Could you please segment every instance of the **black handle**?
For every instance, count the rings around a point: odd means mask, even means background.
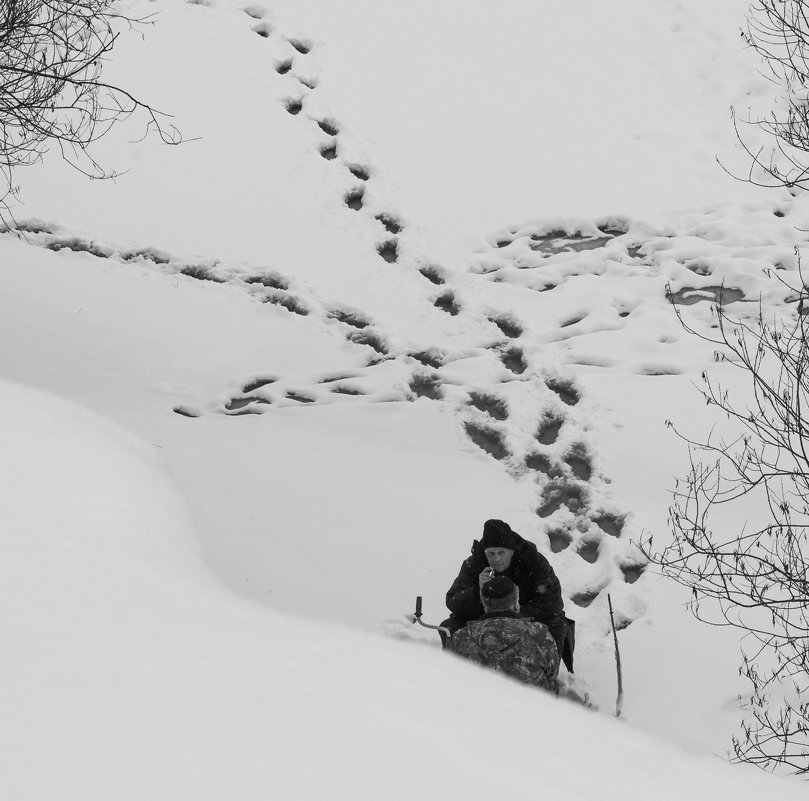
[[[415,617],[420,618],[422,614],[422,597],[417,595],[416,602]]]

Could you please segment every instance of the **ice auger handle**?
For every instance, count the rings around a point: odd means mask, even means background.
[[[452,634],[449,629],[443,626],[438,626],[425,623],[421,620],[422,612],[422,596],[416,596],[416,607],[412,622],[417,623],[423,627],[441,632],[445,635],[448,643],[451,643]],[[450,645],[445,647],[451,647]]]

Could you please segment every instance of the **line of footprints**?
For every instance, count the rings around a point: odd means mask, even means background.
[[[552,553],[570,551],[588,563],[615,562],[616,571],[597,571],[590,581],[572,591],[571,600],[580,607],[589,607],[615,576],[628,585],[637,581],[647,566],[641,554],[622,536],[626,517],[604,500],[604,480],[596,470],[587,444],[575,435],[582,428],[575,418],[575,408],[582,400],[581,391],[566,378],[546,377],[540,389],[534,381],[520,380],[528,365],[518,343],[506,336],[500,343],[455,354],[436,349],[395,353],[385,347],[376,332],[364,341],[352,337],[352,341],[371,350],[363,367],[319,376],[307,382],[289,381],[278,375],[251,375],[204,408],[184,404],[173,411],[189,418],[212,412],[241,418],[278,410],[336,403],[367,403],[422,400],[452,404],[460,413],[462,429],[473,444],[501,463],[516,479],[533,478],[538,488],[537,516],[547,523],[546,532]],[[442,375],[461,358],[495,358],[504,370],[499,389],[474,390]],[[512,433],[508,424],[513,414],[507,395],[513,393],[515,397],[544,395],[545,401],[535,421],[531,440]],[[371,324],[358,313],[332,309],[332,320],[350,329]],[[627,626],[633,619],[619,613],[618,626]]]
[[[359,310],[327,304],[296,289],[294,280],[275,270],[213,260],[187,260],[154,248],[124,248],[63,232],[59,227],[38,221],[19,224],[13,234],[24,235],[29,243],[55,251],[69,250],[126,263],[143,263],[197,280],[240,285],[260,302],[275,304],[293,314],[316,317],[337,327],[344,338],[360,348],[361,366],[346,372],[319,376],[301,385],[274,375],[251,375],[223,394],[222,398],[201,407],[191,404],[176,405],[173,412],[188,419],[211,413],[243,418],[278,409],[347,402],[427,401],[453,404],[460,412],[463,430],[471,442],[500,463],[516,478],[534,480],[538,487],[537,515],[544,521],[552,553],[571,553],[596,566],[613,562],[623,583],[632,584],[640,578],[646,566],[640,553],[623,536],[625,516],[611,507],[604,496],[605,481],[595,469],[586,444],[572,436],[581,429],[574,416],[582,394],[572,381],[558,377],[532,378],[529,360],[519,342],[524,326],[511,313],[491,313],[487,317],[492,329],[484,344],[455,353],[438,348],[394,348],[379,325]],[[318,82],[299,65],[313,47],[304,39],[286,39],[290,53],[275,62],[277,73],[295,78],[301,90],[284,101],[290,116],[299,117]],[[501,391],[471,389],[446,375],[458,361],[470,358],[484,359],[499,365]],[[455,318],[463,310],[444,270],[433,264],[415,263],[418,273],[437,290],[428,299],[436,309]],[[530,438],[516,436],[508,425],[520,404],[509,405],[506,390],[546,396]],[[382,226],[388,235],[376,248],[383,262],[396,263],[402,253],[398,236],[405,228],[395,214],[370,211],[373,224]],[[346,162],[345,166],[356,181],[343,198],[348,209],[366,212],[366,186],[372,175],[369,166]],[[339,162],[341,127],[331,118],[313,120],[327,138],[320,146],[320,155],[329,162]],[[611,580],[609,569],[595,572],[592,581],[572,592],[571,600],[581,607],[589,607]],[[255,34],[269,40],[276,34],[262,7],[249,5],[245,10]],[[619,615],[618,626],[628,626],[632,618]]]
[[[190,261],[155,248],[123,248],[64,232],[57,226],[38,221],[20,223],[13,233],[4,228],[0,233],[25,237],[29,244],[57,252],[65,250],[126,263],[146,265],[193,280],[240,286],[260,302],[274,304],[293,314],[312,317],[334,326],[346,340],[357,346],[360,366],[302,383],[288,381],[277,375],[253,375],[226,390],[221,397],[202,406],[186,403],[173,407],[176,414],[190,419],[212,413],[241,418],[277,410],[333,403],[426,401],[452,404],[460,413],[462,430],[473,444],[501,463],[516,478],[533,477],[538,487],[537,516],[544,520],[550,549],[553,553],[569,552],[596,566],[612,561],[616,566],[613,576],[630,585],[638,580],[647,566],[641,555],[623,535],[625,516],[603,499],[603,478],[598,475],[586,444],[574,436],[581,428],[572,415],[582,398],[580,389],[566,377],[546,376],[538,387],[529,360],[519,342],[524,326],[511,314],[490,314],[491,334],[482,346],[453,353],[441,348],[395,349],[378,324],[357,309],[328,305],[296,289],[292,279],[275,270],[252,268],[211,259]],[[530,444],[510,434],[509,422],[515,414],[505,395],[510,391],[527,394],[533,399],[544,393],[546,401],[535,420]],[[500,389],[470,389],[446,374],[463,359],[484,359],[483,370],[491,375],[492,362],[500,367]],[[570,599],[580,607],[588,607],[611,582],[609,571],[601,571],[571,593]],[[628,626],[633,618],[619,611],[618,626]]]
[[[510,407],[496,392],[468,391],[442,381],[441,369],[455,361],[456,356],[436,348],[394,354],[385,338],[369,318],[355,310],[331,309],[325,315],[349,329],[347,338],[374,351],[364,368],[348,373],[322,376],[305,386],[289,386],[277,376],[253,376],[224,401],[218,411],[231,416],[259,415],[269,408],[350,401],[377,402],[422,398],[432,401],[454,400],[465,412],[462,427],[471,442],[518,474],[535,473],[541,480],[540,503],[535,512],[541,518],[559,520],[548,530],[549,546],[555,554],[571,548],[587,562],[596,564],[607,540],[620,538],[626,516],[600,508],[590,488],[594,468],[585,443],[573,442],[565,453],[555,457],[552,450],[568,420],[563,407],[576,407],[582,395],[572,382],[557,378],[546,379],[545,386],[557,399],[557,406],[541,416],[535,435],[536,447],[523,454],[521,459],[509,448],[507,428]],[[513,378],[524,375],[530,366],[517,341],[524,331],[519,321],[508,313],[489,316],[502,341],[487,348]],[[298,72],[300,63],[312,49],[311,42],[301,39],[287,39],[293,52],[276,62],[277,73],[297,78],[299,90],[284,100],[286,111],[295,118],[305,114],[309,94],[316,89],[317,81]],[[463,310],[452,287],[447,287],[447,274],[438,266],[423,263],[417,267],[421,275],[440,290],[433,300],[434,307],[454,317]],[[396,264],[402,252],[398,236],[405,229],[400,217],[384,210],[370,215],[390,235],[376,246],[383,262]],[[368,165],[348,161],[344,166],[357,182],[344,193],[343,201],[349,209],[359,212],[366,208],[366,194],[372,171]],[[319,146],[319,154],[327,161],[339,163],[341,126],[333,117],[312,118],[326,138]],[[630,547],[617,561],[624,581],[632,585],[646,569],[640,554]],[[281,304],[296,314],[311,308],[289,293],[289,281],[275,281],[267,301]],[[603,579],[572,594],[571,601],[587,608],[610,581]],[[252,30],[267,39],[271,31],[263,9],[253,5],[244,11],[258,22]],[[406,362],[410,371],[406,390],[391,390],[398,373],[387,366],[388,361]],[[586,244],[587,249],[601,247],[622,231],[607,230],[602,238]],[[368,373],[390,372],[386,381],[368,380]],[[567,239],[567,234],[554,232],[544,240]],[[178,414],[194,414],[188,407],[177,407]],[[552,253],[556,242],[541,242]],[[631,620],[623,619],[618,625],[628,625]]]
[[[310,96],[317,88],[317,79],[309,74],[304,62],[314,46],[308,39],[277,36],[285,43],[285,54],[275,60],[275,69],[278,74],[294,79],[296,88],[282,100],[288,113],[294,117],[307,118],[306,109]],[[343,197],[344,204],[351,210],[360,211],[365,208],[367,187],[372,175],[372,170],[368,165],[349,161],[342,162],[341,125],[331,117],[316,115],[310,118],[325,137],[318,147],[319,155],[328,162],[342,163],[353,178],[353,184],[347,188]],[[400,253],[400,243],[397,235],[403,232],[404,226],[398,215],[388,211],[372,213],[373,220],[388,234],[377,245],[377,253],[387,263],[397,263]],[[266,18],[268,13],[262,6],[252,5],[243,10],[250,19],[253,31],[263,38],[272,39],[277,30]]]
[[[313,41],[301,36],[284,36],[280,31],[278,25],[268,20],[269,11],[261,5],[253,4],[242,8],[252,31],[272,44],[274,52],[281,51],[274,59],[274,69],[279,75],[288,77],[294,85],[282,100],[284,107],[293,118],[309,120],[325,137],[318,146],[319,155],[328,162],[341,166],[352,176],[344,191],[342,201],[348,209],[364,213],[363,217],[385,234],[377,239],[376,251],[382,263],[402,265],[404,224],[400,215],[384,207],[372,209],[371,205],[379,205],[368,201],[370,183],[373,179],[373,169],[369,164],[343,158],[341,139],[346,135],[334,117],[317,113],[307,114],[307,107],[318,105],[311,102],[318,85],[317,77],[310,70],[307,59],[314,46]],[[405,260],[407,267],[416,269],[419,275],[436,288],[431,298],[433,307],[455,317],[463,310],[456,289],[449,285],[449,273],[440,266],[413,254],[412,258]],[[307,314],[307,304],[289,292],[289,286],[274,286],[275,294],[267,298],[268,302],[279,303],[294,313]],[[513,335],[508,329],[512,327],[509,316],[497,314],[489,318],[509,336]],[[213,0],[187,0],[193,4],[214,5]],[[358,337],[361,341],[374,335],[368,332]],[[211,278],[204,271],[198,277]]]
[[[386,208],[370,208],[375,204],[368,201],[370,183],[373,178],[373,169],[369,164],[343,158],[341,139],[346,135],[341,129],[341,125],[333,116],[317,114],[307,115],[307,106],[318,85],[317,78],[310,74],[305,63],[314,46],[309,39],[302,37],[284,37],[267,19],[268,11],[258,4],[243,8],[254,32],[265,39],[282,43],[285,53],[275,60],[275,71],[282,76],[289,76],[295,83],[295,88],[283,100],[284,107],[292,117],[310,120],[325,137],[318,147],[319,155],[328,162],[344,167],[353,179],[343,192],[342,201],[348,209],[364,213],[364,218],[386,234],[378,239],[376,251],[383,263],[402,265],[403,248],[402,237],[406,227],[400,215]],[[448,272],[440,266],[413,255],[413,259],[406,259],[406,266],[417,270],[419,274],[437,288],[431,299],[433,306],[452,316],[457,316],[462,310],[456,290],[448,284]],[[517,335],[507,329],[513,328],[508,315],[496,315],[490,318],[508,336]],[[305,308],[289,297],[278,296],[271,302],[278,302],[293,311],[301,311]],[[372,335],[368,334],[360,336],[360,340]]]
[[[240,286],[261,302],[276,305],[291,313],[305,317],[311,316],[338,325],[346,340],[372,349],[371,363],[400,355],[410,356],[424,368],[438,368],[452,360],[451,356],[440,348],[416,349],[404,353],[396,353],[381,329],[369,316],[353,308],[323,303],[310,292],[306,295],[292,278],[275,269],[215,259],[188,259],[155,247],[121,247],[97,238],[89,238],[66,231],[58,225],[39,220],[17,221],[14,227],[0,226],[0,234],[23,238],[28,244],[56,252],[69,251],[125,263],[150,265],[162,271],[200,281]],[[488,349],[495,351],[503,365],[517,375],[525,373],[529,366],[522,349],[513,341],[523,334],[523,325],[513,314],[506,312],[491,312],[487,318],[491,326]],[[442,395],[431,375],[420,374],[413,377],[410,387],[415,395],[437,399]],[[434,308],[451,316],[457,316],[462,310],[452,290],[428,300]],[[435,267],[422,267],[419,272],[431,285],[443,286],[446,280],[444,274]]]

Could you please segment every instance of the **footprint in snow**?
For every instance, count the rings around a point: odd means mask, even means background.
[[[325,159],[331,161],[337,159],[337,145],[336,141],[324,144],[320,148],[320,155]]]
[[[537,442],[543,445],[553,445],[557,440],[561,429],[565,421],[563,417],[553,413],[547,413],[541,420],[535,436]]]
[[[284,101],[284,106],[288,112],[292,115],[298,115],[301,111],[303,107],[303,98],[289,98]]]
[[[423,365],[431,368],[438,369],[446,363],[446,354],[441,350],[437,348],[432,348],[427,350],[411,352],[406,355],[418,361]]]
[[[340,308],[333,308],[327,312],[327,317],[337,321],[358,330],[362,330],[367,328],[371,325],[371,321],[366,317],[356,310]]]
[[[420,274],[434,285],[440,286],[446,284],[446,279],[441,269],[433,265],[424,265],[419,268]]]
[[[258,35],[263,38],[269,38],[272,32],[272,26],[268,23],[263,21],[253,27],[252,31]]]
[[[626,518],[627,517],[613,514],[605,514],[591,518],[593,522],[603,531],[608,535],[615,538],[620,538],[622,534]]]
[[[562,379],[556,379],[552,378],[545,382],[548,389],[555,393],[566,405],[573,406],[579,403],[581,397],[579,392],[574,385],[570,381]]]
[[[589,607],[598,596],[601,590],[591,589],[585,589],[574,593],[576,594],[571,595],[571,601],[578,606],[584,608]]]
[[[554,478],[562,476],[564,472],[562,466],[544,453],[536,452],[530,452],[525,456],[524,463],[525,467],[529,470],[536,473],[540,473],[549,478]]]
[[[356,178],[362,181],[368,181],[370,178],[370,170],[364,166],[356,164],[348,164],[346,166],[349,172]]]
[[[259,5],[249,5],[243,8],[243,10],[246,15],[253,19],[260,20],[264,18],[268,14],[267,10],[263,7]]]
[[[502,431],[492,426],[482,424],[472,421],[465,421],[463,425],[465,433],[474,444],[499,461],[503,461],[511,455],[505,443],[505,437]]]
[[[316,398],[301,391],[288,391],[285,395],[286,399],[294,401],[303,404],[308,404],[315,403]]]
[[[307,316],[311,313],[308,305],[300,298],[293,294],[282,290],[271,290],[266,293],[262,299],[262,303],[267,303],[279,306],[292,313],[302,316]]]
[[[347,339],[353,343],[370,347],[380,355],[387,356],[389,352],[389,347],[385,340],[376,332],[366,329],[355,331],[347,335]]]
[[[559,553],[568,548],[573,539],[568,529],[564,528],[552,528],[547,532],[547,536],[552,553]]]
[[[619,566],[624,578],[625,583],[630,584],[634,584],[641,576],[645,572],[647,565],[639,562],[628,562]]]
[[[399,247],[397,239],[391,239],[393,240],[388,240],[377,246],[377,252],[382,259],[388,263],[393,263],[397,262],[399,255]]]
[[[233,413],[248,414],[246,413],[258,414],[262,412],[258,409],[258,405],[268,405],[272,402],[265,398],[257,396],[243,396],[233,398],[226,403],[224,407],[226,413]]]
[[[568,453],[562,457],[570,469],[574,477],[583,481],[590,481],[593,471],[591,459],[587,451],[586,446],[582,443],[575,443]]]
[[[505,336],[510,339],[519,338],[523,332],[523,327],[512,315],[504,314],[499,315],[493,315],[488,318],[501,332]]]
[[[434,302],[433,305],[440,310],[453,316],[457,316],[461,312],[461,307],[457,302],[454,293],[451,291],[446,291],[437,297]]]
[[[275,377],[259,376],[244,384],[242,388],[242,393],[253,393],[260,389],[273,384],[277,382],[279,378]]]
[[[390,214],[382,213],[375,217],[376,220],[382,223],[388,233],[396,235],[402,232],[404,228],[401,222],[396,218]]]
[[[508,420],[508,407],[506,403],[503,399],[491,394],[473,391],[469,395],[468,404],[496,420],[503,421]]]
[[[249,276],[244,279],[245,283],[253,285],[260,285],[269,288],[280,290],[288,290],[290,286],[290,280],[279,273],[274,272],[264,273],[252,276]]]
[[[553,478],[545,487],[542,492],[541,503],[535,514],[542,518],[550,517],[564,506],[571,512],[577,513],[586,507],[589,491],[585,483],[564,478]]]
[[[351,396],[362,396],[368,394],[357,387],[347,384],[340,383],[330,387],[329,391],[336,394]]]
[[[196,418],[202,416],[202,412],[199,411],[191,407],[184,405],[179,405],[174,407],[172,411],[177,414],[184,417],[191,418]]]
[[[598,538],[588,539],[586,538],[581,540],[576,552],[580,558],[581,558],[586,562],[593,564],[597,561],[599,556],[600,541]]]
[[[326,134],[332,137],[336,137],[339,132],[339,128],[337,124],[331,120],[325,119],[317,121],[318,127]]]
[[[440,378],[436,373],[418,372],[413,374],[410,380],[409,387],[412,393],[417,397],[423,397],[432,400],[442,400],[444,396]]]
[[[287,39],[290,45],[299,53],[305,55],[311,52],[313,46],[311,42],[301,39],[295,38],[293,39]]]
[[[345,196],[344,201],[346,206],[350,209],[358,211],[362,209],[364,205],[364,188],[356,188],[349,191]]]
[[[514,346],[500,350],[500,359],[504,366],[514,374],[521,375],[527,370],[528,365],[523,352],[520,348]]]

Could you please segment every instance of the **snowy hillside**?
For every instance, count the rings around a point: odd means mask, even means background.
[[[537,786],[566,798],[798,796],[799,784],[720,764],[739,719],[738,642],[732,634],[701,628],[684,611],[685,594],[655,576],[634,543],[651,535],[665,542],[668,494],[687,457],[665,420],[700,433],[712,424],[692,384],[703,370],[735,382],[706,344],[682,331],[670,301],[701,331],[711,325],[710,304],[721,296],[743,315],[758,300],[777,315],[794,301],[764,270],[793,274],[809,211],[799,198],[735,182],[715,161],[745,170],[726,109],[763,98],[766,90],[737,39],[746,4],[632,0],[615,10],[589,0],[575,9],[518,1],[507,11],[485,2],[275,2],[257,3],[161,1],[132,8],[160,14],[143,39],[123,36],[107,73],[173,115],[190,142],[170,149],[125,128],[102,140],[101,157],[131,171],[111,183],[88,183],[54,158],[25,172],[18,230],[0,235],[0,370],[3,572],[12,612],[1,624],[9,649],[4,663],[3,798],[371,798],[536,796]],[[592,713],[443,656],[434,637],[406,619],[417,593],[434,623],[444,616],[443,596],[485,518],[505,518],[552,560],[578,632],[575,684],[600,710]],[[616,607],[625,667],[625,724],[610,719],[616,686],[606,594]]]

